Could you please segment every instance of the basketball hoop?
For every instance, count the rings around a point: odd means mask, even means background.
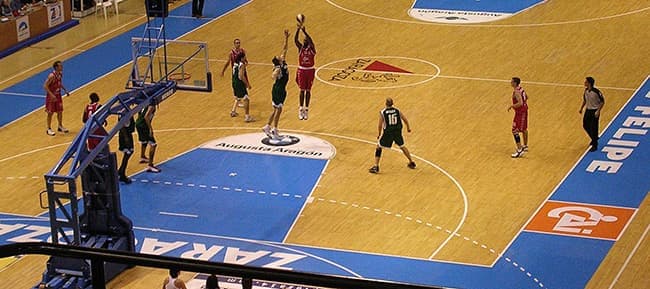
[[[190,79],[191,78],[191,74],[190,73],[182,72],[180,73],[173,73],[168,76],[168,79],[171,80],[179,82],[183,82]]]

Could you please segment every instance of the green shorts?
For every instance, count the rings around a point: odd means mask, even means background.
[[[391,147],[393,142],[400,147],[404,146],[404,142],[403,137],[401,131],[384,131],[379,141],[379,145],[382,147],[389,148]]]
[[[280,91],[273,90],[272,93],[272,103],[273,107],[282,107],[286,99],[287,94],[286,90]]]
[[[136,124],[136,128],[138,133],[138,140],[143,144],[147,143],[152,145],[156,145],[156,141],[153,135],[153,132],[150,132],[150,130],[146,123],[142,123],[144,124]]]
[[[128,132],[124,132],[120,129],[119,136],[119,150],[127,154],[132,154],[134,151],[134,142],[132,133]]]

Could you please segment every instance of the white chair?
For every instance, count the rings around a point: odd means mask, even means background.
[[[115,7],[115,11],[116,15],[120,15],[119,14],[118,4],[124,0],[112,0],[112,3],[113,1]]]
[[[104,18],[107,19],[107,7],[111,7],[109,6],[113,5],[113,1],[109,0],[103,1],[105,0],[96,0],[96,7],[95,12],[97,16],[97,12],[99,8],[103,9]]]

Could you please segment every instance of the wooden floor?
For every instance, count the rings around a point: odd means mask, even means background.
[[[650,0],[606,1],[550,1],[515,16],[489,25],[460,26],[417,23],[404,12],[413,1],[373,1],[343,0],[255,1],[187,35],[182,39],[207,41],[215,86],[213,94],[180,91],[161,106],[156,122],[160,162],[215,138],[260,129],[270,112],[271,58],[280,53],[283,28],[295,29],[295,14],[305,13],[308,32],[313,36],[318,52],[316,60],[320,81],[315,81],[309,121],[297,120],[297,87],[290,81],[286,109],[280,124],[283,129],[298,130],[328,140],[338,151],[313,195],[413,215],[452,230],[460,226],[458,233],[502,251],[583,154],[589,141],[581,126],[580,108],[584,76],[594,76],[608,100],[601,117],[601,128],[608,124],[650,72]],[[497,256],[470,244],[394,218],[378,219],[374,214],[317,201],[308,205],[286,241],[291,243],[489,265]],[[65,101],[65,124],[74,133],[52,137],[45,136],[45,115],[40,109],[0,130],[4,150],[0,151],[0,191],[4,196],[0,212],[33,215],[42,213],[37,194],[44,188],[42,179],[8,180],[13,176],[41,176],[53,166],[81,126],[79,119],[90,92],[98,92],[104,101],[121,90],[129,71],[123,67],[73,92]],[[119,16],[110,15],[108,20],[90,14],[78,26],[2,59],[0,88],[5,88],[50,66],[53,61],[71,57],[145,21],[141,3],[131,0],[122,3]],[[586,288],[650,288],[650,274],[646,264],[650,257],[648,238],[640,239],[650,224],[649,205],[647,199],[626,231],[595,274]],[[367,169],[372,165],[376,132],[376,116],[386,97],[391,97],[412,123],[413,133],[405,135],[408,148],[417,157],[418,171],[405,170],[406,160],[399,152],[384,152],[380,175],[369,175]],[[229,77],[218,77],[228,50],[237,36],[248,53],[253,116],[260,120],[250,124],[229,116],[231,94]],[[331,80],[354,59],[382,57],[418,73],[399,77],[400,88],[379,89],[390,84],[372,84],[348,79],[341,81]],[[530,151],[523,159],[510,159],[514,146],[510,132],[512,113],[507,111],[511,93],[509,79],[519,75],[530,98]],[[28,288],[39,280],[46,258],[27,256],[0,272],[0,280],[17,288]],[[159,284],[166,272],[135,267],[112,281],[109,288],[150,288]],[[296,66],[297,50],[290,45],[288,63]],[[451,180],[427,161],[440,167],[462,186],[462,190]],[[133,173],[143,168],[133,161],[128,170]],[[213,128],[200,130],[175,130],[179,128]]]

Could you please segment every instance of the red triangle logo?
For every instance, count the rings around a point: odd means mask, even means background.
[[[403,69],[384,63],[380,61],[375,61],[363,69],[365,70],[374,71],[390,72],[405,73],[413,73]]]

